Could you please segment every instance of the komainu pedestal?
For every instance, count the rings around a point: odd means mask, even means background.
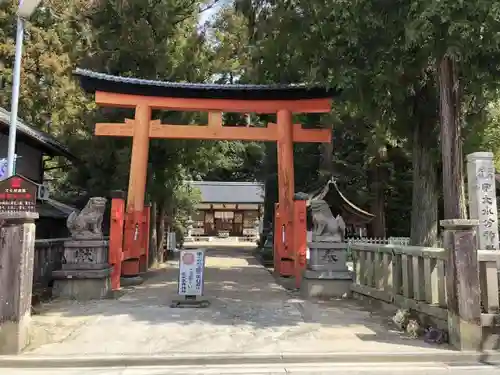
[[[79,213],[73,212],[68,219],[68,228],[71,232],[72,238],[64,243],[64,255],[62,269],[53,272],[54,282],[53,293],[55,297],[79,300],[99,299],[108,297],[111,292],[111,269],[108,258],[109,243],[103,237],[101,228],[106,198],[95,197],[90,199],[85,208]]]
[[[313,200],[311,203],[313,222],[314,226],[312,236],[312,242],[308,242],[309,253],[309,257],[307,266],[301,286],[301,292],[304,297],[319,297],[326,298],[339,297],[337,298],[345,297],[350,295],[350,288],[354,277],[347,267],[347,245],[344,240],[345,224],[341,216],[334,217],[331,212],[326,202],[322,200]]]

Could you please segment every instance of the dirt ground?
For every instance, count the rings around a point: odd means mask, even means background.
[[[271,273],[257,262],[251,248],[239,247],[235,248],[220,247],[207,249],[204,296],[210,303],[209,308],[170,308],[171,301],[177,298],[178,261],[173,260],[146,274],[144,284],[124,288],[116,299],[85,302],[55,300],[38,307],[39,314],[33,316],[32,342],[23,355],[88,355],[210,353],[252,353],[373,352],[435,352],[448,351],[447,347],[434,346],[408,337],[394,330],[388,314],[368,304],[352,300],[305,301],[275,281]]]

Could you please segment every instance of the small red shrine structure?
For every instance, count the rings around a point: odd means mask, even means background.
[[[331,129],[306,129],[293,121],[293,114],[318,113],[328,113],[331,109],[331,98],[337,94],[336,90],[300,85],[229,85],[177,83],[120,77],[79,69],[74,72],[79,78],[84,91],[95,94],[95,101],[100,106],[130,108],[135,109],[135,116],[121,124],[96,123],[95,134],[101,136],[132,137],[132,151],[128,191],[126,205],[118,198],[113,198],[110,246],[110,258],[115,267],[112,278],[113,289],[118,288],[120,275],[134,275],[147,268],[149,209],[144,205],[149,145],[150,138],[264,141],[277,143],[279,203],[276,211],[277,233],[275,237],[275,271],[282,275],[298,274],[298,267],[306,267],[297,255],[305,252],[306,220],[305,203],[297,203],[303,210],[302,214],[294,210],[294,175],[293,144],[297,142],[331,142]],[[179,125],[163,124],[158,120],[151,120],[151,110],[203,111],[208,113],[208,124],[198,125]],[[276,114],[276,123],[268,123],[266,127],[223,125],[222,116],[224,112],[241,113]]]

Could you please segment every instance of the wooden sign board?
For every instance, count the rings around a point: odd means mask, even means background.
[[[19,175],[15,175],[1,181],[0,182],[0,212],[36,212],[37,184]]]
[[[238,204],[238,209],[241,210],[258,210],[259,206],[258,204]]]
[[[210,204],[200,203],[198,204],[196,204],[195,207],[197,209],[210,209],[211,207],[211,205]]]
[[[220,209],[225,210],[223,209],[232,210],[236,209],[236,204],[228,204],[224,203],[222,204],[212,204],[212,209],[217,210],[215,209]]]

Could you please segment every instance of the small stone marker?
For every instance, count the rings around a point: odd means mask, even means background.
[[[499,250],[498,213],[497,213],[496,190],[495,170],[493,162],[493,153],[489,152],[478,152],[467,155],[467,166],[470,218],[472,219],[479,220],[478,235],[479,250]]]
[[[178,296],[184,296],[184,300],[176,300],[172,301],[171,307],[195,307],[199,308],[208,307],[210,304],[208,300],[197,299],[203,296],[205,257],[205,250],[203,249],[180,250],[179,263]]]
[[[443,246],[448,252],[446,280],[449,343],[457,349],[462,350],[481,351],[484,343],[481,322],[481,294],[478,267],[476,229],[479,223],[475,220],[459,219],[455,220],[443,220],[439,222],[444,229],[443,238]]]

